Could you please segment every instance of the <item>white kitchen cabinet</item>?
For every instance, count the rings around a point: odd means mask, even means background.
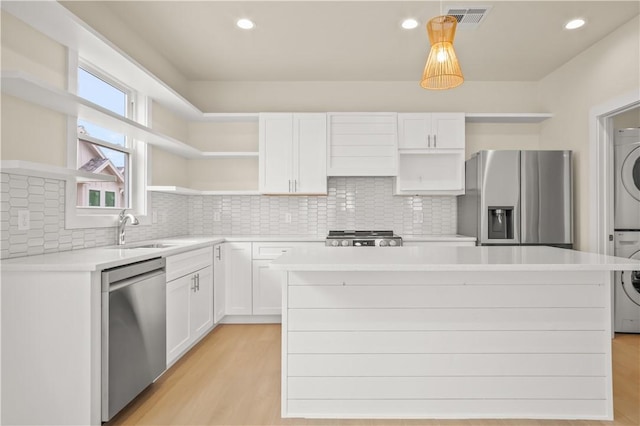
[[[465,149],[465,113],[398,113],[398,132],[399,136],[398,145],[399,149]]]
[[[227,312],[225,311],[226,297],[225,261],[226,257],[223,243],[215,244],[213,248],[214,252],[213,269],[214,277],[213,281],[214,285],[214,323],[219,323]]]
[[[399,139],[398,148],[398,171],[395,183],[395,195],[459,195],[464,194],[465,128],[464,113],[400,113],[398,117]]]
[[[396,179],[395,195],[460,195],[465,193],[464,150],[451,150],[444,152],[424,152],[424,150],[399,151],[398,162],[398,175]]]
[[[261,193],[274,194],[327,194],[326,156],[327,135],[326,128],[326,114],[308,113],[261,113],[259,120],[259,189]]]
[[[269,266],[272,260],[253,260],[253,315],[282,315],[282,297],[283,275],[282,271],[272,270]]]
[[[213,251],[211,247],[207,247],[168,257],[166,266],[167,278],[167,305],[167,364],[171,364],[186,350],[201,338],[213,325]]]
[[[226,315],[251,315],[252,313],[252,249],[252,243],[248,242],[231,242],[226,244],[224,254],[226,255],[225,264],[226,299],[225,310]]]
[[[327,176],[395,176],[397,169],[397,113],[337,113],[327,113],[328,121]]]

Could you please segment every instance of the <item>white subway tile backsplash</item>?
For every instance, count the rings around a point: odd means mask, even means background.
[[[241,236],[262,235],[309,236],[324,237],[330,229],[391,229],[403,236],[430,234],[454,234],[456,230],[456,197],[393,196],[393,179],[384,177],[331,177],[328,182],[328,196],[262,196],[258,195],[188,196],[152,192],[149,213],[155,212],[156,222],[150,226],[127,226],[127,241],[131,242],[185,235],[220,235]],[[0,257],[5,258],[110,245],[116,244],[116,228],[65,229],[65,181],[0,173],[1,192],[0,213]],[[17,231],[18,210],[30,210],[30,231]],[[416,220],[416,212],[422,213],[422,222]]]

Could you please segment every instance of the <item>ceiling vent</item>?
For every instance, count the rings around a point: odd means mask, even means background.
[[[490,6],[470,7],[451,7],[446,11],[446,15],[454,16],[457,20],[459,29],[475,29],[483,22],[491,7]]]

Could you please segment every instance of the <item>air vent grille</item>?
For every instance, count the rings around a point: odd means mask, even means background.
[[[475,29],[481,24],[490,10],[490,6],[484,7],[476,7],[478,6],[472,8],[458,7],[449,8],[446,13],[448,15],[454,16],[458,22],[458,28],[463,29]]]

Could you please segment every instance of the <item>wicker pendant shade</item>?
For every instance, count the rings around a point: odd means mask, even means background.
[[[453,88],[462,84],[464,80],[457,57],[454,50],[453,45],[457,23],[456,17],[450,16],[439,16],[430,20],[427,24],[427,30],[431,45],[431,49],[425,67],[421,83],[421,87],[426,89],[441,90]]]

